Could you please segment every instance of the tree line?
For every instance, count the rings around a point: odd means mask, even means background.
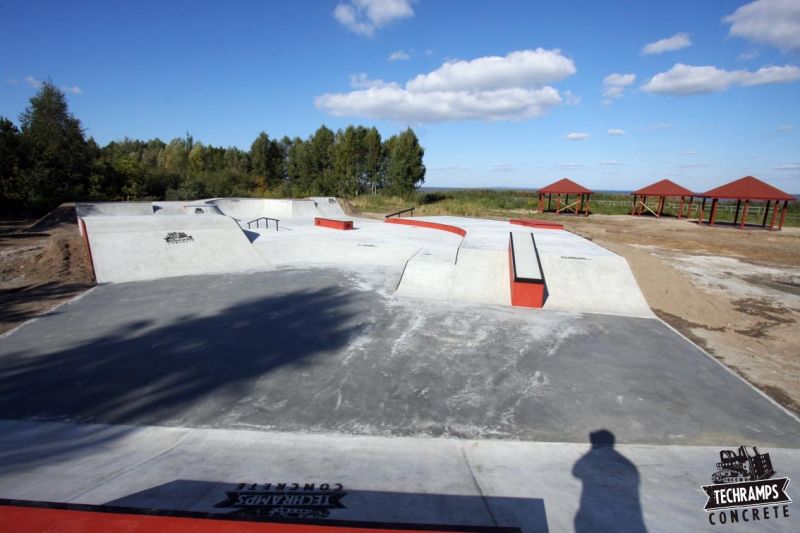
[[[213,197],[248,196],[271,196],[298,197],[314,195],[347,197],[384,191],[397,196],[410,196],[425,179],[424,151],[411,127],[384,140],[376,127],[350,126],[335,132],[323,125],[307,138],[271,138],[262,131],[247,150],[207,145],[195,140],[191,135],[165,142],[157,138],[145,141],[126,138],[101,147],[91,137],[87,139],[80,121],[70,113],[63,91],[46,81],[19,117],[19,127],[6,117],[0,117],[0,208],[7,210],[48,210],[65,201],[88,200],[116,201],[123,200],[188,200]]]

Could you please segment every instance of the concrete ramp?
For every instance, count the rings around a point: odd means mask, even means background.
[[[222,214],[244,222],[261,217],[267,217],[281,220],[292,219],[311,219],[321,216],[343,216],[344,214],[335,199],[325,198],[299,200],[291,199],[230,198],[210,200],[205,203],[219,207]],[[320,211],[317,205],[324,205],[325,209]]]
[[[337,217],[346,216],[336,198],[332,197],[311,197],[310,199],[316,203],[316,207],[321,216],[328,217]]]
[[[76,204],[76,213],[78,217],[107,216],[132,216],[153,215],[153,204],[150,202],[80,202]]]
[[[542,268],[546,282],[548,296],[544,306],[547,309],[646,317],[654,317],[643,295],[627,262],[623,257],[612,254],[604,255],[590,255],[541,255]]]
[[[166,215],[162,216],[93,216],[83,219],[88,236],[95,273],[98,283],[135,281],[169,277],[259,269],[267,266],[237,224],[231,218],[215,215],[203,216]]]

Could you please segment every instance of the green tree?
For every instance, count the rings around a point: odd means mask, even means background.
[[[62,202],[77,199],[85,196],[89,189],[89,179],[91,164],[88,147],[80,121],[69,112],[65,95],[48,80],[31,99],[30,104],[20,116],[22,150],[27,154],[27,162],[21,173],[22,181],[22,191],[29,205],[40,208],[52,208]]]
[[[251,146],[250,155],[254,175],[263,178],[264,186],[268,189],[279,185],[284,179],[284,153],[279,141],[270,139],[266,133],[261,132]]]
[[[4,117],[0,117],[0,206],[11,204],[19,200],[19,171],[22,157],[20,132],[12,122]]]
[[[403,196],[410,196],[418,186],[424,182],[426,169],[423,163],[424,149],[420,146],[417,136],[410,127],[407,130],[388,139],[385,146],[387,155],[385,168],[386,188],[393,194]]]
[[[383,187],[383,173],[382,171],[385,157],[385,153],[380,134],[377,128],[373,127],[366,131],[363,139],[364,161],[364,177],[366,182],[366,186],[374,196],[378,189]]]

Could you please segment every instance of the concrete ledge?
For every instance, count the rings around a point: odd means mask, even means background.
[[[344,230],[353,230],[353,220],[340,220],[317,217],[315,217],[314,222],[315,226],[325,227],[333,229]]]
[[[511,302],[512,306],[539,308],[543,307],[545,298],[545,282],[533,235],[525,232],[509,232],[509,274],[511,290]]]
[[[405,225],[422,227],[431,229],[435,229],[450,232],[465,237],[467,233],[464,229],[450,225],[405,218],[391,218],[385,219],[385,223]]]

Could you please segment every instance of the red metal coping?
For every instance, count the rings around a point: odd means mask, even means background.
[[[389,218],[384,221],[388,223],[422,227],[446,231],[457,234],[463,237],[465,237],[467,233],[464,229],[450,225],[407,218]]]
[[[523,226],[544,229],[562,230],[564,229],[563,225],[558,223],[547,221],[531,219],[510,219],[509,223]]]
[[[650,196],[672,196],[676,197],[689,196],[698,196],[688,189],[668,179],[664,179],[632,192],[631,195]]]
[[[777,200],[794,201],[796,198],[752,176],[746,176],[701,194],[698,196],[709,198],[743,199],[760,200]]]
[[[539,194],[592,194],[592,191],[569,179],[565,178],[537,190]]]

